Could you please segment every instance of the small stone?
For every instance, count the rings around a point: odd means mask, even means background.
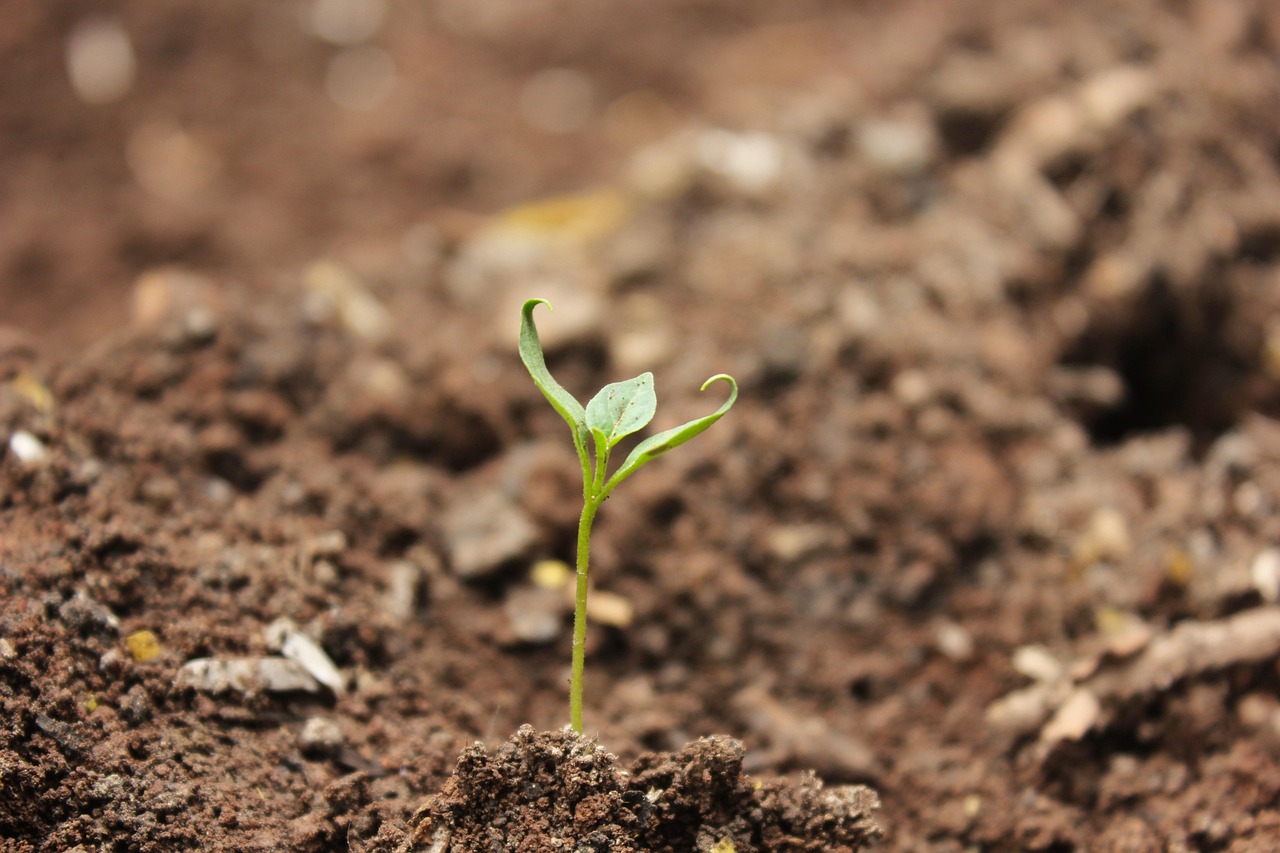
[[[128,797],[128,791],[125,778],[118,774],[112,773],[97,779],[93,784],[91,791],[94,798],[106,801],[115,800],[122,800]]]
[[[537,531],[523,511],[497,491],[489,491],[457,503],[446,512],[442,520],[442,528],[450,555],[450,563],[454,573],[461,578],[470,580],[484,577],[525,554],[535,544]]]
[[[1266,493],[1257,483],[1249,481],[1240,484],[1232,494],[1232,504],[1238,514],[1246,518],[1255,517],[1261,517],[1268,514],[1270,506]]]
[[[63,603],[58,609],[59,616],[65,624],[73,630],[80,633],[105,632],[114,633],[118,631],[120,622],[118,617],[107,607],[88,597],[83,591],[79,591],[74,596]]]
[[[573,578],[575,573],[573,568],[563,561],[550,559],[537,561],[530,570],[529,577],[531,582],[536,586],[542,589],[557,591],[563,590]]]
[[[287,636],[281,647],[281,655],[298,663],[318,682],[330,688],[335,694],[340,696],[346,692],[346,679],[325,651],[314,641],[299,631],[294,631]]]
[[[910,176],[925,171],[935,160],[938,148],[936,137],[932,127],[925,118],[913,119],[881,119],[864,122],[856,131],[854,137],[856,147],[859,153],[876,171],[895,176]]]
[[[512,634],[521,642],[540,645],[552,642],[559,636],[562,629],[565,607],[563,592],[534,587],[516,587],[504,600],[504,609]]]
[[[625,629],[631,625],[634,619],[634,606],[629,599],[619,594],[602,590],[597,590],[592,592],[587,602],[588,621],[620,629]]]
[[[417,564],[408,560],[401,560],[391,564],[387,571],[386,586],[383,596],[383,610],[397,622],[407,622],[414,616],[420,600],[423,572]]]
[[[1056,681],[1064,675],[1064,667],[1043,645],[1024,645],[1015,649],[1012,658],[1012,666],[1019,673],[1035,681],[1046,683]]]
[[[1099,409],[1116,406],[1122,402],[1125,396],[1124,380],[1113,369],[1101,366],[1080,368],[1059,368],[1050,373],[1046,382],[1049,394],[1058,401],[1070,405],[1079,405]]]
[[[318,535],[308,540],[304,546],[304,550],[313,556],[334,557],[340,555],[348,546],[347,537],[343,531],[335,529]]]
[[[1247,728],[1280,741],[1280,704],[1275,697],[1256,691],[1245,696],[1238,702],[1236,712],[1241,723]]]
[[[125,147],[126,159],[137,184],[153,196],[178,204],[197,204],[213,187],[221,173],[223,166],[216,150],[204,139],[190,132],[174,120],[156,119],[141,123],[131,132]]]
[[[130,37],[117,17],[101,15],[85,18],[73,27],[67,39],[65,60],[67,73],[74,91],[79,98],[89,104],[105,104],[119,100],[130,90],[136,76],[136,60]]]
[[[765,545],[770,557],[785,563],[792,563],[818,553],[831,544],[832,536],[829,529],[819,524],[788,524],[774,526],[768,531]]]
[[[311,580],[319,586],[325,588],[334,588],[340,579],[340,574],[336,565],[330,561],[325,559],[315,560],[311,567]]]
[[[268,648],[278,652],[290,635],[298,630],[296,623],[287,617],[279,617],[274,620],[264,629],[263,636]]]
[[[31,372],[23,370],[8,383],[14,392],[29,403],[38,411],[45,414],[52,412],[54,407],[54,398],[52,393],[44,382]]]
[[[99,671],[110,678],[120,678],[126,670],[127,657],[120,649],[113,647],[108,649],[99,657],[98,666]]]
[[[923,370],[909,369],[900,372],[894,377],[891,383],[891,392],[896,400],[907,407],[916,407],[928,401],[934,394],[933,384]]]
[[[1150,103],[1159,92],[1160,85],[1158,76],[1153,70],[1140,66],[1123,66],[1095,74],[1082,85],[1079,92],[1079,100],[1085,115],[1095,127],[1104,130],[1111,130],[1128,116]]]
[[[140,684],[136,684],[127,691],[120,704],[119,709],[120,716],[128,725],[137,726],[144,722],[150,717],[152,708],[152,700],[146,689]]]
[[[1074,545],[1074,561],[1079,568],[1086,568],[1100,561],[1108,561],[1121,560],[1129,554],[1132,544],[1127,521],[1124,515],[1116,508],[1104,507],[1096,510],[1090,519],[1087,529]]]
[[[76,732],[75,726],[70,723],[52,718],[42,712],[35,714],[35,722],[38,728],[64,748],[70,751],[77,752],[84,747],[84,741]]]
[[[393,360],[382,358],[360,364],[359,379],[362,389],[374,400],[380,403],[390,405],[399,403],[405,400],[411,389],[411,381],[403,367]]]
[[[1104,649],[1108,654],[1118,658],[1126,658],[1135,655],[1149,644],[1153,636],[1153,629],[1136,615],[1121,611],[1099,608],[1095,613],[1099,630],[1105,640]]]
[[[135,662],[142,663],[152,660],[161,653],[161,645],[155,634],[149,630],[140,630],[131,634],[126,638],[125,643],[130,655]]]
[[[175,679],[176,686],[216,694],[232,691],[250,695],[260,693],[319,692],[320,684],[305,668],[295,661],[284,657],[257,657],[253,658],[200,658],[189,661],[180,668]]]
[[[344,328],[359,338],[372,342],[384,340],[390,333],[392,322],[389,312],[366,288],[364,284],[352,271],[334,261],[322,260],[312,264],[304,274],[309,293],[306,309],[309,316],[319,319],[335,314]]]
[[[958,662],[963,662],[972,658],[975,650],[974,640],[970,632],[962,626],[953,622],[945,622],[935,631],[935,641],[939,650],[949,659]]]
[[[637,372],[649,367],[666,362],[677,349],[677,339],[668,327],[648,326],[620,332],[610,340],[610,351],[612,360],[620,370],[627,372]]]
[[[344,746],[345,739],[341,728],[335,720],[320,716],[313,716],[306,720],[298,736],[299,746],[304,754],[316,757],[324,757],[336,754]]]
[[[335,45],[354,45],[363,43],[375,37],[383,27],[386,11],[386,0],[313,0],[303,11],[308,28],[317,37]]]
[[[775,187],[783,174],[783,147],[773,135],[761,132],[737,133],[721,129],[706,131],[699,139],[697,145],[698,156],[703,166],[713,173],[723,178],[735,189],[747,195],[761,194]]]
[[[1086,688],[1076,688],[1041,731],[1041,739],[1051,744],[1064,740],[1078,741],[1092,729],[1101,714],[1102,708],[1097,696]]]
[[[41,440],[29,432],[22,430],[18,430],[11,434],[9,442],[9,449],[18,460],[27,464],[34,464],[43,461],[47,455],[47,448]]]
[[[314,581],[322,586],[332,586],[339,580],[338,569],[333,560],[347,549],[348,541],[344,532],[340,530],[330,530],[310,538],[302,543],[298,552],[298,567],[302,576]]]
[[[1253,584],[1262,599],[1271,605],[1280,599],[1280,549],[1274,548],[1268,548],[1261,551],[1253,560],[1250,567],[1250,576]]]
[[[12,660],[17,657],[17,652],[16,648],[6,636],[5,638],[0,638],[0,660]]]

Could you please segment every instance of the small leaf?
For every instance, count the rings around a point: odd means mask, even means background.
[[[586,423],[603,447],[612,448],[623,438],[641,429],[651,421],[655,414],[657,405],[652,373],[646,372],[632,379],[607,385],[586,405]]]
[[[519,337],[519,353],[535,384],[554,408],[570,426],[580,454],[584,451],[583,443],[586,420],[585,412],[581,404],[552,377],[547,368],[539,337],[532,317],[533,309],[539,304],[546,304],[551,309],[550,303],[543,299],[536,298],[525,301],[522,310],[522,319]]]
[[[736,381],[728,374],[717,374],[706,381],[700,390],[704,390],[715,381],[722,380],[730,384],[730,395],[724,404],[712,414],[657,434],[639,443],[607,483],[603,491],[605,496],[619,483],[652,459],[686,442],[707,429],[729,411],[737,399],[738,391]]]

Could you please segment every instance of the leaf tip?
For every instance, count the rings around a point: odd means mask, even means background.
[[[525,301],[522,308],[522,313],[527,316],[531,316],[533,308],[540,304],[545,304],[549,311],[554,311],[553,307],[549,301],[543,298],[530,298]]]
[[[724,373],[720,373],[711,377],[704,382],[700,388],[703,391],[716,381],[721,380],[728,382],[735,394],[737,390],[737,384],[735,379],[731,376]]]

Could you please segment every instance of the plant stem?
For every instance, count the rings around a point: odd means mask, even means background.
[[[583,682],[584,678],[587,612],[589,554],[591,530],[599,504],[596,498],[589,493],[584,496],[584,504],[579,523],[577,543],[576,588],[570,693],[570,715],[572,729],[579,734],[583,733]]]

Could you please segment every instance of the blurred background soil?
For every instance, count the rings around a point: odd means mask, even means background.
[[[14,849],[386,850],[467,744],[564,724],[569,636],[565,578],[581,491],[571,444],[520,366],[514,344],[521,300],[543,295],[557,308],[538,315],[552,370],[578,396],[646,369],[656,372],[660,429],[714,407],[696,388],[721,370],[742,382],[742,402],[713,430],[637,475],[601,512],[586,721],[623,760],[722,732],[746,743],[748,771],[766,777],[814,770],[831,783],[868,782],[882,794],[886,850],[1273,851],[1280,836],[1280,6],[1262,0],[953,2],[478,0],[251,0],[7,3],[0,26],[0,836]]]

